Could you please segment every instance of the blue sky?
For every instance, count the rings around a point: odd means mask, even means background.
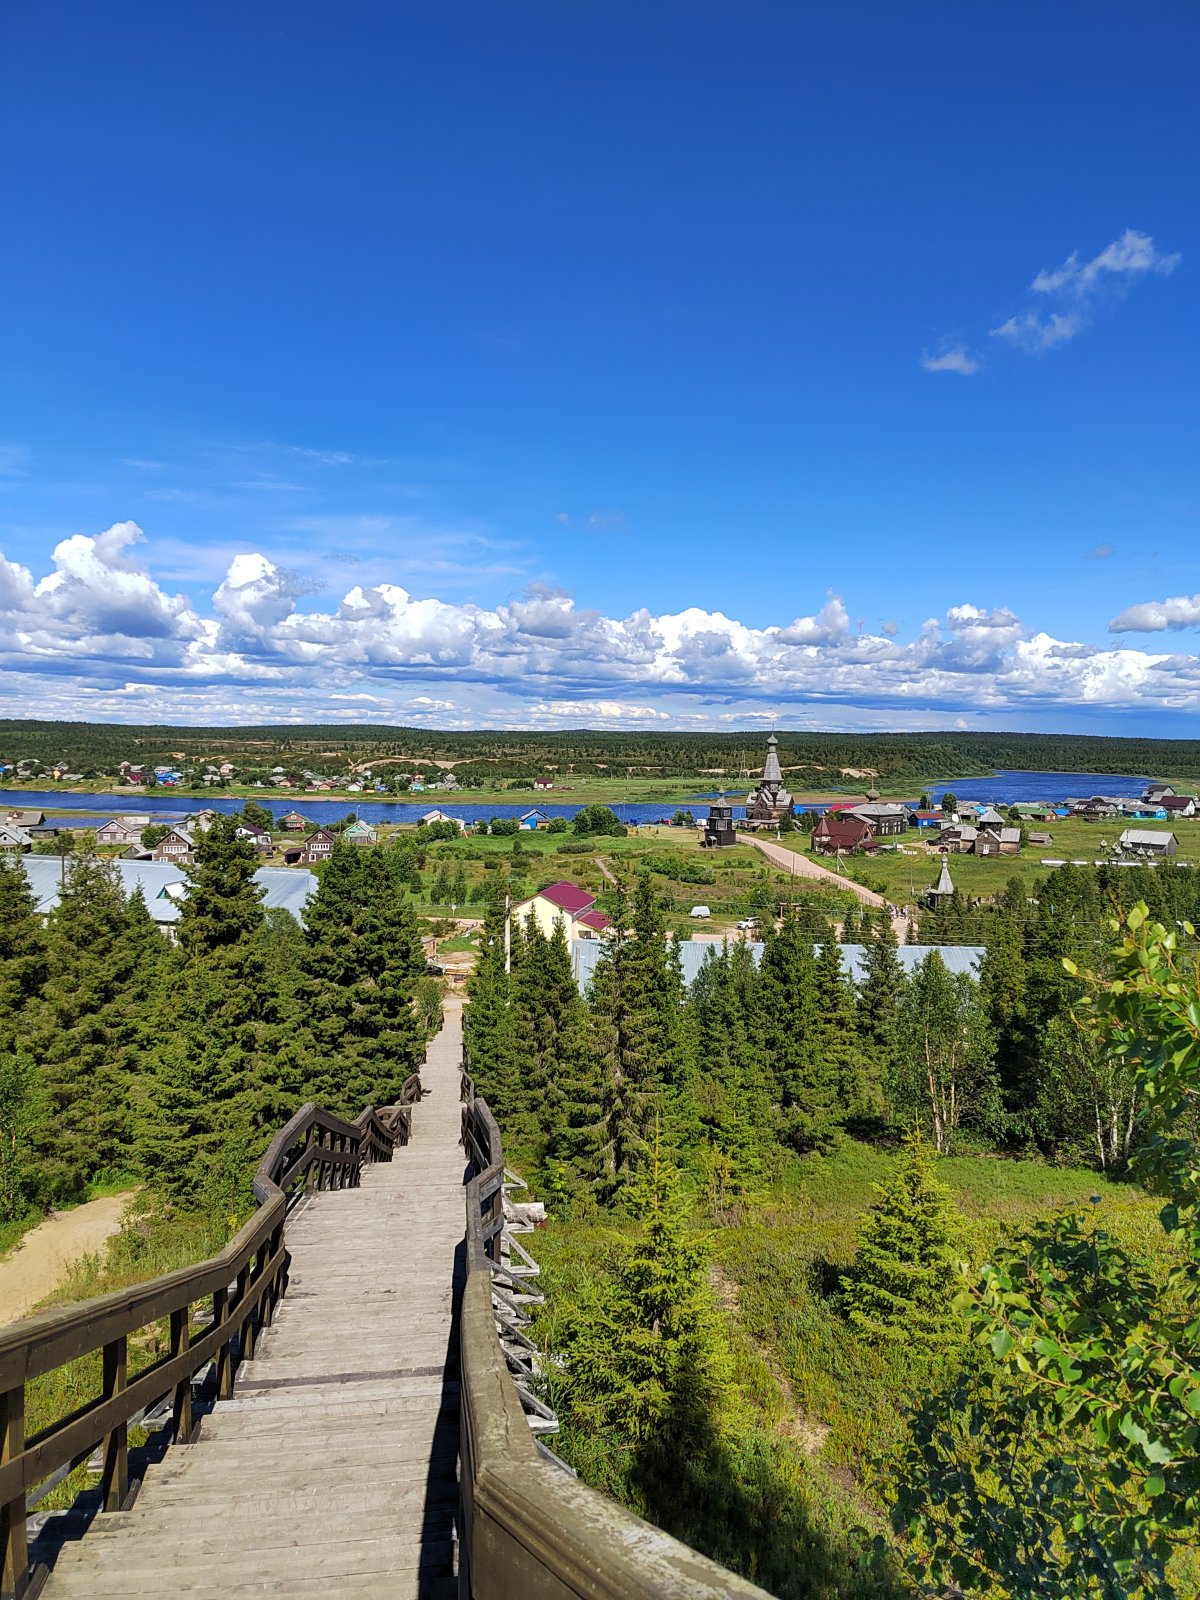
[[[203,7],[45,2],[6,10],[0,39],[6,240],[0,260],[0,666],[10,713],[186,721],[336,719],[527,726],[1017,727],[1189,735],[1200,700],[1197,397],[1197,10],[1184,5],[674,3],[214,4]]]

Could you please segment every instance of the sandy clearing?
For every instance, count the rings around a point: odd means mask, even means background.
[[[15,1321],[27,1315],[32,1307],[59,1285],[71,1264],[85,1254],[97,1252],[119,1228],[132,1192],[99,1198],[68,1211],[55,1212],[26,1235],[15,1252],[0,1263],[0,1325]]]

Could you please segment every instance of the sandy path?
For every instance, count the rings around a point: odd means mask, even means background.
[[[748,832],[738,832],[738,842],[753,845],[776,867],[795,876],[827,882],[858,897],[863,904],[878,909],[887,903],[881,895],[821,865],[808,856]],[[899,940],[903,941],[907,933],[908,917],[898,910],[892,920]]]
[[[118,1230],[131,1193],[99,1198],[68,1211],[55,1212],[29,1232],[12,1255],[0,1262],[0,1325],[27,1315],[31,1308],[59,1285],[69,1265],[85,1254],[96,1252]]]

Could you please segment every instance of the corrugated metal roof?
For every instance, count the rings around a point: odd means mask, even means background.
[[[140,887],[150,915],[157,924],[172,924],[179,920],[180,903],[187,881],[179,867],[173,863],[122,859],[114,862],[127,898]],[[318,883],[312,872],[282,868],[261,868],[254,873],[255,880],[265,891],[263,909],[285,909],[301,921],[304,906]],[[19,859],[36,899],[39,913],[48,914],[58,903],[63,868],[58,857],[29,855]]]
[[[910,972],[935,949],[950,972],[976,976],[985,953],[984,946],[953,945],[941,946],[901,945],[896,953],[906,972]],[[586,992],[604,945],[598,941],[575,941],[570,945],[574,975],[581,992]],[[678,940],[677,944],[685,984],[690,987],[709,952],[719,953],[721,946],[710,940]],[[855,982],[859,981],[865,968],[866,946],[847,943],[838,947],[843,969]],[[761,961],[764,946],[762,942],[747,941],[747,946],[756,965]]]
[[[533,899],[539,896],[574,916],[595,906],[596,898],[576,885],[567,881],[560,881],[547,886],[539,891],[537,896],[532,897],[517,908],[518,912],[531,904]]]

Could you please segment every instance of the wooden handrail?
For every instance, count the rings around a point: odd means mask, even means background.
[[[182,1443],[193,1433],[191,1379],[212,1362],[217,1400],[232,1396],[237,1363],[253,1356],[258,1334],[269,1325],[286,1284],[285,1223],[291,1200],[300,1190],[357,1187],[364,1165],[392,1159],[393,1149],[411,1138],[411,1104],[421,1096],[420,1078],[409,1077],[395,1106],[365,1109],[351,1124],[308,1103],[272,1139],[253,1176],[255,1212],[218,1255],[133,1287],[51,1310],[0,1329],[0,1552],[3,1558],[0,1594],[19,1599],[30,1583],[26,1522],[28,1496],[51,1476],[76,1467],[98,1444],[103,1446],[102,1500],[105,1511],[119,1510],[129,1498],[128,1430],[131,1422],[169,1395],[173,1400],[173,1440]],[[25,1391],[29,1381],[98,1350],[103,1353],[103,1388],[99,1398],[29,1437],[25,1429]],[[129,1339],[151,1323],[170,1317],[170,1353],[131,1379],[125,1362]],[[192,1335],[191,1305],[211,1298],[212,1324]]]
[[[466,1600],[507,1600],[526,1594],[549,1600],[770,1600],[767,1594],[586,1485],[538,1450],[499,1340],[492,1290],[493,1267],[500,1264],[504,1221],[504,1158],[500,1132],[486,1101],[476,1097],[470,1077],[463,1075],[462,1143],[471,1167],[466,1190],[466,1278],[461,1315],[459,1594]]]

